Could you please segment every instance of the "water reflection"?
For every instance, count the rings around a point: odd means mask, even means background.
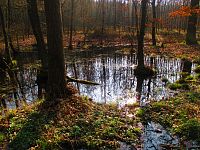
[[[116,103],[120,106],[123,106],[127,104],[132,104],[136,102],[140,102],[140,106],[143,106],[150,102],[150,100],[160,100],[171,96],[174,94],[166,88],[166,83],[162,82],[162,78],[166,78],[172,83],[179,79],[180,79],[180,73],[183,67],[180,59],[167,58],[159,56],[145,56],[145,64],[157,70],[157,75],[152,78],[146,79],[134,76],[134,68],[136,65],[136,55],[127,55],[115,54],[111,54],[101,55],[96,55],[94,54],[88,57],[88,55],[84,57],[80,56],[76,56],[76,60],[66,63],[68,76],[76,77],[79,79],[87,80],[95,82],[102,84],[98,86],[85,85],[81,84],[75,84],[79,89],[81,94],[86,95],[91,98],[95,101],[101,103]],[[20,83],[20,87],[17,92],[19,99],[23,99],[29,102],[37,99],[37,84],[36,86],[37,69],[36,69],[26,63],[31,63],[29,59],[27,62],[21,62],[19,71],[17,72],[17,76]],[[163,144],[168,143],[173,144],[178,142],[172,138],[162,127],[158,125],[153,123],[149,123],[144,129],[144,149],[158,149],[159,144]],[[12,107],[14,107],[16,103],[12,102]],[[11,93],[12,98],[14,93]],[[157,131],[161,131],[158,133]]]
[[[94,101],[102,103],[116,103],[120,106],[123,106],[127,104],[132,104],[136,102],[140,102],[140,106],[144,106],[150,102],[150,100],[159,100],[167,98],[173,95],[167,87],[166,89],[166,83],[161,80],[166,77],[170,82],[174,82],[180,78],[179,71],[180,73],[182,69],[181,60],[177,59],[171,59],[163,57],[158,56],[154,57],[146,56],[145,59],[145,63],[153,68],[157,69],[157,75],[152,78],[145,79],[141,77],[134,77],[134,68],[136,65],[136,60],[135,55],[119,55],[115,54],[110,56],[99,56],[95,58],[87,59],[80,59],[76,62],[77,68],[76,73],[78,78],[86,80],[90,80],[102,84],[98,86],[80,85],[80,93],[91,97]],[[144,128],[144,134],[142,138],[144,140],[143,145],[143,149],[148,150],[154,150],[161,149],[160,145],[163,144],[178,144],[178,140],[174,138],[161,126],[150,121]],[[73,76],[76,74],[72,68],[73,65],[69,63],[67,69],[68,67],[68,75]]]
[[[118,103],[122,105],[126,103],[133,103],[140,99],[147,101],[151,99],[154,100],[158,100],[166,98],[173,94],[166,88],[165,83],[162,82],[162,78],[168,78],[169,82],[174,82],[180,78],[179,72],[181,71],[181,61],[176,59],[170,59],[163,57],[158,56],[154,57],[145,56],[145,63],[150,66],[154,67],[157,71],[156,77],[149,79],[137,79],[134,75],[134,69],[136,62],[135,55],[120,55],[116,54],[109,56],[96,56],[96,58],[87,59],[81,58],[76,62],[76,72],[78,79],[89,80],[102,84],[100,86],[80,85],[80,93],[86,95],[91,98],[98,102],[103,103],[110,103],[114,102]],[[69,76],[75,76],[75,72],[72,63],[68,63],[67,66],[68,70],[67,71]]]
[[[151,122],[147,125],[145,126],[143,138],[144,139],[143,148],[145,150],[158,150],[163,149],[162,146],[167,145],[176,145],[176,147],[179,143],[179,141],[177,137],[174,137],[160,125],[153,122]]]

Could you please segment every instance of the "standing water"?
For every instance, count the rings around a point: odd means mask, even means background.
[[[145,64],[154,68],[157,72],[156,76],[152,78],[146,79],[142,79],[138,77],[134,76],[134,69],[136,65],[136,55],[109,54],[111,55],[101,55],[93,57],[79,58],[72,63],[67,63],[67,74],[70,76],[75,76],[79,79],[93,81],[101,84],[99,86],[83,85],[78,86],[81,94],[85,95],[91,98],[96,102],[101,103],[117,103],[121,107],[127,104],[133,104],[140,100],[140,106],[143,106],[147,104],[152,100],[162,100],[170,97],[174,95],[174,92],[170,91],[166,86],[166,81],[162,79],[168,79],[168,81],[172,83],[179,79],[182,68],[181,60],[179,59],[161,57],[161,56],[152,57],[148,56],[145,57]],[[179,142],[177,138],[172,137],[169,132],[165,130],[162,126],[153,122],[149,122],[144,128],[143,141],[143,150],[154,150],[161,149],[159,145],[169,145],[178,145]]]
[[[70,63],[67,64],[68,76],[75,76],[76,71],[77,78],[91,81],[95,82],[100,83],[100,86],[82,85],[84,84],[79,85],[80,93],[86,95],[91,98],[95,101],[101,103],[117,103],[120,105],[135,103],[138,98],[138,93],[142,94],[141,95],[142,102],[147,102],[150,100],[160,100],[172,96],[172,94],[166,87],[166,83],[161,79],[167,78],[170,82],[174,82],[180,78],[179,72],[181,72],[181,61],[178,59],[168,59],[160,56],[152,57],[146,56],[145,59],[147,65],[151,66],[156,69],[157,73],[155,77],[148,79],[141,80],[140,78],[137,79],[134,75],[134,69],[136,65],[136,56],[126,55],[117,55],[117,54],[110,56],[97,56],[94,58],[79,58],[75,63],[75,70],[74,68],[74,64]]]
[[[136,55],[111,53],[103,54],[87,53],[86,56],[84,52],[84,56],[78,54],[71,56],[66,57],[66,61],[67,75],[71,77],[77,77],[78,79],[91,81],[101,84],[97,86],[86,85],[82,84],[78,85],[81,95],[85,95],[90,98],[94,101],[100,103],[114,103],[119,105],[120,108],[127,104],[132,104],[136,102],[136,101],[140,101],[140,106],[146,105],[152,100],[161,100],[172,96],[175,93],[171,91],[166,87],[166,82],[162,79],[168,79],[168,81],[172,83],[179,79],[182,68],[180,59],[168,58],[163,57],[159,56],[145,56],[145,64],[154,68],[157,72],[156,76],[152,78],[146,79],[138,78],[134,76],[134,69],[136,66]],[[143,149],[148,150],[154,150],[159,149],[159,144],[178,144],[178,140],[173,138],[163,127],[152,122],[145,126],[144,130],[143,141]],[[32,67],[25,65],[18,74],[18,77],[22,87],[25,99],[31,101],[35,100],[37,97],[37,86],[35,83],[37,74],[37,70]],[[71,62],[69,61],[71,58],[75,58]]]

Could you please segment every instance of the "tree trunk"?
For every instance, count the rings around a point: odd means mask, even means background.
[[[135,14],[135,23],[136,35],[138,39],[139,34],[138,23],[139,22],[138,19],[138,13],[137,8],[138,4],[137,6],[137,1],[133,0],[132,2],[133,2]]]
[[[113,23],[114,31],[116,31],[117,17],[117,4],[116,0],[113,1],[114,5],[114,22]]]
[[[71,10],[70,23],[70,32],[69,45],[68,49],[72,50],[73,48],[72,42],[73,34],[73,29],[74,15],[74,0],[71,0]]]
[[[48,67],[49,65],[48,72],[48,94],[49,100],[53,100],[56,98],[63,98],[65,95],[66,88],[65,71],[64,57],[63,46],[63,35],[61,13],[60,0],[45,0],[45,7],[47,26],[47,31],[48,51]]]
[[[32,27],[33,33],[36,39],[37,43],[37,47],[40,54],[40,56],[42,63],[42,68],[47,69],[48,65],[47,60],[47,51],[46,49],[44,40],[41,28],[40,21],[38,13],[37,2],[36,0],[27,0],[27,4],[28,12],[29,19]]]
[[[8,37],[7,36],[5,23],[4,18],[3,12],[1,6],[0,7],[0,23],[2,27],[2,30],[4,38],[5,48],[5,52],[7,63],[11,63],[12,61],[11,54],[10,53],[9,46]]]
[[[104,28],[105,24],[105,0],[102,0],[102,21],[101,32],[102,36],[104,34],[104,30],[105,26]]]
[[[142,0],[141,4],[142,18],[141,17],[140,32],[138,38],[138,47],[137,54],[138,64],[138,68],[142,68],[140,69],[144,68],[144,54],[143,50],[144,46],[144,38],[145,34],[146,22],[147,10],[147,6],[148,0]]]
[[[156,9],[155,4],[156,0],[152,0],[152,10],[153,14],[152,27],[152,45],[155,46],[156,46]]]
[[[196,13],[192,13],[189,17],[188,20],[188,24],[186,38],[186,44],[191,45],[197,44],[196,33],[197,18],[197,14]],[[199,0],[191,0],[191,9],[194,9],[199,8]]]

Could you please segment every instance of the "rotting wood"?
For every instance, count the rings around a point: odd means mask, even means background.
[[[67,77],[67,82],[77,82],[82,84],[93,85],[100,85],[100,84],[95,82],[84,80],[77,79],[67,76],[66,79]]]

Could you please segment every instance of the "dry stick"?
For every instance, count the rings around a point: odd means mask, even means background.
[[[100,85],[100,84],[95,82],[84,80],[77,79],[67,76],[66,79],[67,77],[67,82],[77,82],[82,84],[93,85]]]

